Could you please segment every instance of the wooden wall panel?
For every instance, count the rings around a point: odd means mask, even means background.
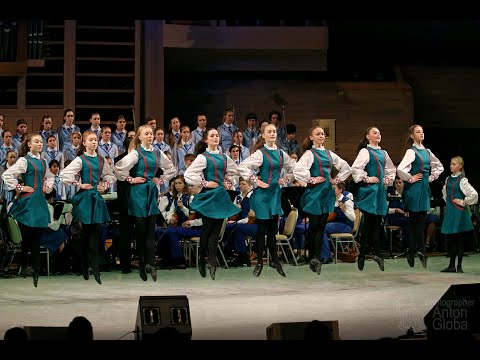
[[[259,119],[265,119],[271,110],[282,110],[273,100],[273,95],[278,94],[288,102],[285,110],[287,123],[295,123],[297,127],[297,138],[300,142],[305,138],[313,120],[321,118],[336,119],[337,152],[351,164],[357,155],[357,146],[366,128],[373,125],[379,126],[383,136],[382,146],[388,151],[394,162],[399,162],[408,127],[413,123],[413,105],[408,85],[403,83],[344,83],[322,82],[313,83],[302,80],[266,80],[246,78],[241,81],[219,80],[202,81],[191,75],[186,82],[177,78],[166,85],[166,125],[171,117],[178,115],[183,123],[195,127],[195,112],[206,111],[209,126],[221,124],[224,108],[233,104],[237,112],[237,125],[244,127],[246,113],[255,112]]]
[[[63,124],[63,109],[28,109],[24,110],[10,109],[0,109],[0,113],[4,114],[5,120],[3,128],[10,130],[14,135],[16,132],[16,123],[18,119],[25,119],[27,123],[27,128],[29,132],[36,132],[39,130],[43,116],[47,114],[51,116],[54,129]]]

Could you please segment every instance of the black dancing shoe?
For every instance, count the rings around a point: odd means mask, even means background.
[[[442,270],[441,271],[441,272],[452,273],[456,273],[457,271],[455,267],[450,267],[450,266]]]
[[[309,263],[309,267],[311,271],[320,275],[321,271],[322,264],[321,260],[320,260],[316,258],[312,258]]]
[[[253,274],[253,275],[257,277],[259,277],[263,269],[263,264],[259,263],[259,265],[258,263],[254,269]]]
[[[377,263],[381,271],[384,271],[384,259],[378,256],[373,256],[373,260]]]
[[[357,262],[358,268],[361,272],[364,268],[365,261],[365,257],[363,256],[359,256],[358,259],[358,264]]]
[[[413,254],[407,253],[407,261],[410,267],[414,267],[414,256]]]
[[[38,285],[39,273],[38,271],[34,271],[32,275],[33,279],[33,283],[36,288],[37,288]]]
[[[204,278],[206,277],[206,265],[205,260],[200,260],[198,266],[200,275]]]
[[[140,277],[143,281],[147,281],[147,274],[146,269],[144,265],[139,265],[139,273]]]
[[[101,285],[102,283],[102,282],[100,278],[100,272],[98,267],[94,268],[93,267],[92,272],[94,277],[97,283]]]
[[[285,274],[281,265],[280,262],[276,262],[278,263],[275,263],[275,267],[278,274],[279,274],[283,277],[286,277],[286,274]]]
[[[157,280],[157,271],[156,267],[149,264],[148,263],[145,267],[145,269],[146,273],[150,273],[153,281],[156,282]]]
[[[419,258],[424,269],[425,268],[427,267],[427,261],[428,257],[422,253],[421,252],[417,252],[417,255]]]
[[[215,280],[216,267],[209,264],[207,264],[206,267],[208,268],[210,275],[213,281],[214,280]]]
[[[84,265],[82,265],[82,273],[83,277],[85,280],[89,280],[89,267]]]
[[[457,273],[464,273],[463,270],[461,266],[457,266]]]

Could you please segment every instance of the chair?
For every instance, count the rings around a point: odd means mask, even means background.
[[[20,228],[17,221],[13,218],[11,214],[7,214],[7,225],[10,239],[9,243],[10,249],[12,252],[11,258],[7,266],[12,263],[14,258],[15,254],[22,252],[21,246],[22,240],[22,236]],[[47,276],[51,275],[50,274],[50,253],[48,249],[40,245],[40,253],[46,255],[47,265]]]
[[[338,246],[340,246],[342,250],[339,252],[343,253],[347,253],[344,250],[346,245],[347,246],[351,245],[353,249],[354,254],[356,255],[359,253],[358,244],[356,240],[358,236],[359,231],[362,219],[362,214],[358,208],[355,211],[356,218],[355,219],[353,228],[351,233],[338,233],[330,234],[330,240],[335,250],[335,264],[337,263],[338,255]]]
[[[387,238],[389,239],[390,249],[390,257],[393,257],[393,239],[394,233],[397,233],[398,238],[401,239],[402,239],[402,227],[400,226],[389,225],[385,225],[384,228],[387,234]]]
[[[196,262],[196,266],[198,269],[198,261],[200,241],[200,237],[193,237],[187,240],[189,240],[189,251],[188,255],[189,259],[189,266],[190,268],[192,264],[191,262],[191,258],[193,247],[194,245],[196,249],[194,250],[197,261]],[[229,267],[222,248],[223,243],[223,239],[226,227],[227,221],[226,217],[223,221],[221,229],[219,236],[217,247],[220,254],[221,255],[225,265],[225,268],[228,269]],[[218,257],[217,258],[217,262],[220,266],[220,263]]]
[[[287,254],[286,253],[284,247],[287,246],[291,254],[296,266],[298,266],[298,263],[292,248],[291,243],[297,223],[298,217],[298,209],[292,208],[285,222],[284,229],[282,234],[276,234],[276,245],[280,247],[284,256],[285,256],[286,262],[288,262]]]

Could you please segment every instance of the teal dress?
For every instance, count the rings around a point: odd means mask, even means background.
[[[420,173],[424,174],[421,180],[414,183],[405,182],[403,194],[402,194],[406,211],[416,212],[427,211],[430,209],[430,201],[431,193],[429,184],[430,168],[431,170],[429,151],[428,149],[419,149],[412,146],[411,148],[415,153],[415,160],[412,162],[411,167],[410,174],[414,175]]]
[[[203,171],[205,180],[215,182],[220,185],[215,188],[203,188],[200,193],[195,196],[191,204],[190,209],[195,212],[199,213],[203,216],[215,219],[221,219],[228,218],[240,212],[242,210],[234,205],[231,200],[229,195],[225,189],[223,183],[227,169],[227,159],[225,154],[211,154],[206,151],[202,154],[205,156],[207,163],[206,167]]]
[[[263,156],[263,162],[259,169],[258,178],[271,186],[264,188],[257,187],[254,191],[250,199],[251,208],[255,213],[256,219],[268,220],[276,215],[283,216],[283,211],[281,205],[281,186],[277,183],[280,178],[280,174],[283,167],[284,160],[282,151],[279,149],[270,150],[265,147],[260,149]]]
[[[161,153],[156,148],[152,151],[145,151],[142,147],[138,147],[136,150],[138,154],[138,161],[136,165],[132,167],[129,173],[132,178],[137,177],[142,177],[148,180],[144,183],[138,184],[132,184],[129,189],[129,198],[133,200],[129,202],[128,207],[129,216],[141,217],[154,216],[160,214],[158,206],[158,189],[152,180],[160,166],[161,158]]]
[[[386,152],[381,149],[374,149],[366,146],[366,148],[370,156],[369,162],[366,164],[365,169],[369,177],[377,177],[380,181],[377,183],[366,183],[362,182],[357,194],[356,203],[360,210],[373,214],[383,216],[387,214],[388,206],[386,196],[386,191],[384,183],[384,173],[386,158]]]
[[[448,177],[446,181],[446,206],[444,219],[443,219],[441,232],[445,234],[452,234],[470,231],[473,230],[473,225],[471,219],[471,215],[468,209],[453,202],[453,199],[464,199],[465,197],[460,187],[460,182],[465,176],[461,175],[457,177]]]
[[[94,187],[89,190],[81,189],[74,195],[71,201],[73,206],[72,215],[83,224],[94,224],[107,222],[111,221],[105,201],[97,190],[97,186],[101,179],[103,169],[104,159],[100,159],[98,155],[94,157],[87,157],[84,153],[80,157],[82,164],[82,168],[80,172],[81,182],[83,184],[90,184]]]
[[[311,177],[323,176],[326,180],[325,182],[313,184],[308,184],[306,189],[300,200],[300,207],[307,213],[315,215],[321,215],[325,213],[329,213],[334,211],[335,203],[335,194],[330,179],[333,162],[330,151],[326,150],[324,151],[313,148],[310,150],[314,156],[314,160],[311,166],[310,171]]]
[[[50,221],[50,215],[45,197],[42,189],[43,187],[43,181],[46,170],[46,164],[44,160],[34,158],[27,154],[24,158],[27,160],[27,170],[23,175],[24,185],[32,187],[35,190],[31,193],[22,193],[18,199],[16,205],[12,211],[12,216],[19,222],[29,227],[47,228]]]

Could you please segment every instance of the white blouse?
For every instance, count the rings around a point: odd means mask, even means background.
[[[293,171],[294,178],[302,182],[307,183],[311,177],[310,170],[315,157],[311,150],[307,150],[295,165]],[[333,161],[333,164],[338,171],[336,178],[339,181],[344,181],[351,175],[352,171],[348,163],[330,150],[330,154]],[[320,148],[314,148],[322,151],[326,151],[323,146]]]
[[[18,177],[23,174],[27,171],[28,163],[25,157],[20,157],[13,165],[9,167],[3,172],[2,177],[9,191],[10,190],[14,190],[18,182]],[[29,155],[35,159],[42,160],[40,154],[34,155],[30,152],[28,152],[28,156]],[[46,168],[48,173],[48,166],[47,161],[43,159]],[[47,185],[47,192],[51,191],[51,187]]]
[[[398,175],[402,180],[407,181],[414,175],[410,174],[411,165],[415,159],[415,155],[416,155],[415,151],[411,149],[407,149],[405,154],[397,169]],[[444,167],[438,158],[430,151],[429,152],[431,170],[430,181],[432,181],[438,178],[440,174],[444,171]],[[420,149],[425,149],[425,147],[418,147],[416,144],[412,145]]]
[[[60,175],[60,179],[63,185],[71,185],[75,180],[75,176],[82,170],[83,164],[80,156],[77,156],[68,166],[61,171]],[[113,172],[112,168],[107,161],[103,159],[104,163],[103,166],[102,175],[103,181],[107,181],[111,185],[117,181],[117,180]],[[85,156],[90,157],[96,157],[97,155],[96,153],[92,155],[87,153],[84,153]]]
[[[356,183],[363,181],[364,178],[368,176],[367,172],[365,170],[366,166],[370,160],[370,153],[366,148],[362,148],[359,152],[354,162],[351,167],[352,171],[352,177]],[[392,185],[395,179],[396,169],[391,159],[385,150],[386,160],[385,158],[384,178],[388,180],[388,186]],[[381,146],[371,146],[369,143],[367,146],[373,149],[381,149]],[[378,179],[383,183],[384,179]]]
[[[204,178],[203,170],[207,167],[207,160],[205,155],[199,153],[191,165],[185,170],[184,177],[186,182],[191,185],[195,185],[200,186]],[[238,175],[238,166],[230,157],[226,156],[227,162],[226,179],[233,183],[233,177]],[[207,148],[207,152],[211,154],[220,154],[220,151],[218,149],[214,151]]]
[[[251,176],[255,174],[254,170],[259,168],[263,163],[263,153],[260,148],[252,154],[241,162],[238,167],[238,171],[241,177],[245,179],[250,179]],[[280,150],[283,154],[283,158],[284,162],[283,165],[283,169],[285,176],[289,178],[293,176],[293,170],[295,166],[296,162],[284,151]],[[265,144],[264,147],[269,150],[276,150],[277,147],[274,143],[273,147],[270,147]]]
[[[117,178],[121,181],[125,181],[129,174],[129,171],[138,163],[139,157],[138,151],[134,149],[131,151],[117,163],[114,166],[113,170]],[[157,150],[161,152],[160,161],[160,167],[163,171],[161,178],[164,182],[168,182],[171,178],[175,176],[176,170],[171,160],[160,150]],[[152,146],[148,149],[141,145],[145,151],[154,151],[155,148]]]
[[[478,195],[477,191],[473,188],[473,186],[469,184],[468,179],[465,177],[460,180],[460,189],[465,196],[464,200],[466,205],[472,205],[477,203],[478,201]],[[442,190],[443,199],[446,201],[446,182]],[[460,174],[455,175],[451,174],[450,176],[451,178],[455,178],[459,176]]]

